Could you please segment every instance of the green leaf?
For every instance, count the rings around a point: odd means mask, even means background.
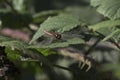
[[[26,48],[26,44],[21,41],[15,40],[17,41],[13,40],[12,40],[2,36],[0,36],[0,46],[4,46],[8,48],[12,48],[17,51],[18,50],[20,54],[20,55],[24,54],[28,56],[30,58],[34,60],[38,60],[39,61],[43,64],[42,67],[46,70],[47,68],[47,72],[49,70],[51,74],[54,74],[55,73],[53,69],[51,68],[53,68],[50,63],[41,53],[34,49],[30,49]]]
[[[89,6],[83,6],[85,7],[81,6],[83,7],[79,6],[71,6],[69,7],[68,7],[64,10],[66,11],[70,14],[76,15],[76,16],[80,17],[81,20],[88,24],[93,24],[99,21],[101,21],[102,17],[95,9]],[[91,21],[91,19],[92,19],[92,20]]]
[[[6,48],[5,51],[7,54],[7,56],[9,59],[15,61],[13,60],[17,61],[20,60],[20,56],[18,52],[16,51],[11,50],[10,48]]]
[[[114,31],[104,38],[103,41],[105,41],[111,38],[111,37],[116,40],[116,43],[118,39],[119,41],[120,37],[120,29],[118,29]]]
[[[11,47],[12,50],[18,49],[16,50],[22,50],[23,52],[25,45],[24,44],[18,41],[14,40],[13,41],[9,41],[1,42],[0,45],[2,46]]]
[[[20,59],[19,60],[21,59],[20,56],[26,55],[32,59],[42,60],[40,59],[43,57],[40,53],[40,50],[38,54],[38,50],[37,52],[33,50],[32,51],[32,47],[31,49],[26,48],[29,46],[27,44],[23,42],[18,40],[14,40],[3,36],[0,36],[0,46],[5,46],[6,48],[6,52],[9,58],[14,59],[18,59],[16,60]]]
[[[104,35],[106,37],[102,40],[104,41],[107,40],[111,38],[115,40],[117,43],[119,41],[120,37],[120,29],[119,29],[115,26],[120,26],[120,20],[106,20],[108,21],[104,21],[94,25],[89,26],[89,28],[93,30],[94,31],[96,31]]]
[[[17,50],[23,52],[27,51],[25,50],[26,44],[24,42],[17,40],[13,40],[9,38],[1,36],[0,37],[0,46],[4,46],[10,48],[12,49],[10,50]]]
[[[118,26],[120,25],[120,20],[105,20],[107,21],[103,21],[94,25],[89,26],[89,28],[95,31],[100,30],[98,29],[108,27],[115,26],[113,27]]]
[[[76,27],[78,26],[76,25],[83,25],[84,23],[80,21],[78,17],[70,15],[64,14],[60,15],[54,17],[50,17],[43,23],[41,25],[37,32],[35,34],[30,42],[31,43],[36,40],[43,35],[44,35],[44,30],[49,31],[55,31],[59,33],[64,33],[62,32],[68,31]]]
[[[81,44],[85,43],[83,39],[79,38],[74,38],[70,39],[66,40],[68,41],[56,42],[46,45],[37,45],[29,46],[29,48],[55,48],[62,47],[66,47],[70,45]]]
[[[97,7],[97,11],[107,17],[111,19],[116,19],[120,18],[120,0],[91,0],[91,5],[95,7]]]
[[[15,60],[20,60],[20,56],[23,55],[21,56],[26,55],[29,53],[29,49],[28,51],[26,47],[27,47],[27,44],[23,42],[18,40],[14,40],[7,37],[1,36],[0,37],[0,46],[5,46],[6,47],[5,51],[7,54],[8,58],[9,58],[14,61]]]
[[[57,52],[52,50],[49,48],[38,48],[37,50],[40,52],[45,56],[47,56],[53,54],[57,54]]]
[[[9,38],[2,36],[0,36],[0,46],[5,46],[6,48],[6,52],[9,58],[14,59],[18,59],[16,60],[20,59],[20,55],[24,55],[24,54],[32,56],[35,55],[33,51],[29,50],[28,47],[28,46],[30,46],[25,43],[21,41],[17,40],[13,40]],[[52,54],[55,54],[55,52],[50,50],[51,49],[40,49],[39,47],[38,51],[45,56]]]

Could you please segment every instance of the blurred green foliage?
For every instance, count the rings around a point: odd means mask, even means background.
[[[20,70],[20,75],[11,75],[16,80],[49,80],[120,80],[120,67],[119,69],[120,61],[120,9],[119,0],[62,0],[0,0],[0,47],[5,47],[5,53],[7,54],[7,58],[14,63],[16,67]],[[20,36],[20,35],[24,36],[26,33],[29,34],[25,37],[29,37],[29,41],[19,40],[12,36]],[[86,61],[91,61],[92,65],[91,69],[87,72],[85,72],[88,66]],[[60,50],[71,50],[67,53],[71,52],[72,54],[68,55],[60,53]],[[56,34],[60,34],[62,38],[58,39],[55,38]],[[6,28],[13,31],[11,35],[9,31],[5,32]],[[101,40],[97,44],[93,45],[98,38]],[[44,31],[45,30],[52,34],[53,36],[50,36],[51,34],[45,34]],[[80,61],[84,66],[82,70],[80,66]],[[15,30],[19,30],[22,31],[18,34]],[[0,49],[0,58],[3,52]],[[12,80],[9,76],[7,80]],[[70,55],[73,55],[72,59]],[[81,59],[80,55],[83,55]],[[25,34],[21,33],[26,32]],[[2,69],[1,67],[0,65],[0,69]]]

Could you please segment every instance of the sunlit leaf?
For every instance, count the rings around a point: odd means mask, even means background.
[[[120,37],[120,29],[116,27],[119,26],[120,26],[120,20],[106,20],[108,21],[104,21],[94,25],[89,26],[89,28],[93,30],[94,31],[96,31],[100,33],[106,37],[102,40],[104,41],[107,40],[111,38],[115,40],[116,42],[119,41]]]
[[[44,56],[47,56],[52,54],[56,54],[58,53],[54,51],[49,48],[38,48],[37,50],[41,52]]]
[[[114,31],[104,38],[103,41],[105,41],[111,38],[111,37],[115,39],[117,43],[117,40],[120,40],[120,29],[118,29]]]
[[[120,25],[120,20],[105,20],[107,21],[103,21],[99,23],[89,26],[89,28],[95,31],[100,29],[101,28],[109,27],[113,26],[114,27]]]
[[[43,35],[44,35],[44,30],[49,31],[55,31],[59,33],[64,33],[62,32],[68,31],[76,27],[78,26],[76,25],[81,25],[85,24],[81,21],[80,21],[78,17],[70,15],[64,15],[66,14],[57,16],[53,17],[49,17],[45,22],[43,22],[38,30],[35,34],[30,42],[31,43],[36,40]]]
[[[97,7],[97,11],[104,15],[105,16],[111,19],[119,19],[120,17],[120,7],[119,3],[120,5],[120,0],[91,0],[91,5],[95,7]]]

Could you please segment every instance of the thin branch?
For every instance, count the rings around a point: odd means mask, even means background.
[[[53,66],[57,68],[63,69],[68,71],[73,72],[73,70],[69,68],[58,65],[54,64]]]
[[[92,52],[93,50],[101,40],[99,37],[94,44],[83,54],[86,56]]]
[[[120,45],[111,39],[110,38],[110,42],[114,44],[118,49],[120,49]]]
[[[109,41],[115,45],[118,49],[120,49],[120,45],[114,41],[114,40],[110,38]],[[101,34],[99,35],[103,38],[106,37],[102,34],[98,32],[96,33]]]

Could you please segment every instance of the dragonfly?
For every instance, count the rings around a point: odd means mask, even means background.
[[[61,39],[61,34],[60,34],[56,32],[52,32],[44,30],[44,33],[57,39]]]

